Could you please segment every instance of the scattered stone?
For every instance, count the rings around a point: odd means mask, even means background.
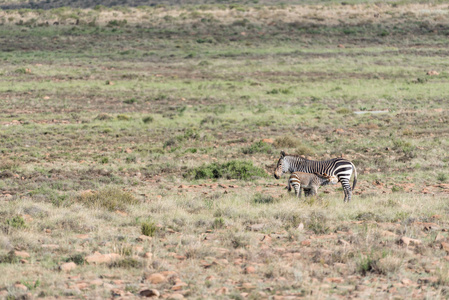
[[[252,224],[254,225],[249,225],[247,228],[252,231],[258,231],[262,230],[265,226],[265,224]]]
[[[272,239],[271,236],[267,235],[264,235],[261,240],[261,242],[266,243],[271,243]]]
[[[146,280],[153,284],[158,284],[166,281],[167,280],[165,276],[159,273],[155,273],[145,277]]]
[[[176,300],[185,299],[183,295],[178,293],[175,293],[170,295],[166,298],[169,300]]]
[[[30,254],[24,251],[14,251],[14,255],[18,257],[25,258],[29,258],[30,256]]]
[[[140,242],[147,241],[151,241],[152,239],[152,237],[144,235],[140,235],[137,239],[136,237],[136,241]]]
[[[343,283],[344,281],[344,279],[340,277],[333,277],[331,278],[325,278],[324,280],[325,282],[336,283]]]
[[[381,233],[382,236],[389,237],[395,237],[398,236],[394,233],[390,231],[385,230],[384,229]]]
[[[406,286],[414,284],[413,283],[413,281],[407,278],[405,278],[401,280],[402,284],[406,285]]]
[[[60,246],[55,244],[43,244],[41,247],[45,249],[50,249],[52,250],[59,249]]]
[[[248,289],[246,290],[254,289],[256,288],[253,284],[249,283],[243,283],[242,286],[243,289]]]
[[[401,237],[400,241],[399,239],[399,244],[402,244],[408,246],[410,245],[411,246],[421,245],[422,243],[422,241],[417,239],[414,239],[406,237]]]
[[[430,276],[432,277],[426,277],[418,279],[418,284],[434,284],[438,282],[438,277],[434,276]]]
[[[14,286],[14,288],[25,291],[29,290],[28,289],[24,284],[19,283],[15,283]]]
[[[75,238],[82,239],[88,239],[89,237],[89,235],[87,234],[80,234],[75,236],[77,237]]]
[[[115,297],[120,297],[124,296],[125,292],[123,290],[115,288],[116,289],[112,289],[111,292],[112,296]]]
[[[300,223],[297,228],[298,231],[300,231],[304,230],[304,224],[302,223]]]
[[[227,287],[223,287],[219,289],[216,292],[217,295],[225,295],[229,294],[229,289]]]
[[[442,249],[448,253],[449,253],[449,243],[443,242],[441,242],[441,249]]]
[[[171,288],[174,291],[178,291],[182,289],[184,289],[182,288],[188,286],[188,284],[184,282],[180,281],[177,281],[175,285]]]
[[[337,244],[344,245],[342,246],[349,247],[350,245],[351,244],[343,239],[339,239],[337,242]]]
[[[274,140],[269,138],[265,138],[267,139],[262,139],[262,142],[270,144],[273,144],[274,142]]]
[[[154,289],[147,289],[139,292],[139,295],[143,297],[156,298],[158,298],[160,296],[160,292],[158,290]]]
[[[59,267],[61,271],[68,272],[75,269],[78,266],[73,262],[68,262],[63,264]]]
[[[306,246],[307,247],[311,245],[311,241],[307,239],[307,240],[300,241],[302,242],[300,243],[302,246]]]
[[[96,280],[92,280],[90,283],[91,285],[100,286],[103,284],[103,280],[99,279],[94,279]]]
[[[98,252],[95,252],[95,253],[86,257],[85,260],[87,262],[90,264],[98,264],[109,263],[121,257],[119,256],[121,255],[114,253],[106,254],[102,254]]]

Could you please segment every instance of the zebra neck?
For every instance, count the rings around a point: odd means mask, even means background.
[[[303,172],[307,172],[306,167],[306,165],[304,165],[305,161],[303,161],[298,157],[288,157],[290,158],[288,161],[288,171],[290,172],[294,172],[298,171]]]

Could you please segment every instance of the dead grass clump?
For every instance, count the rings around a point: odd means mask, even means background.
[[[134,258],[130,257],[126,257],[126,258],[119,260],[113,262],[109,264],[109,268],[120,268],[127,269],[140,268],[143,266],[142,262]]]
[[[14,250],[11,250],[11,251],[4,255],[1,255],[0,258],[0,264],[14,264],[19,262],[19,257],[17,256],[16,255]]]
[[[153,237],[155,234],[157,230],[157,227],[154,222],[148,221],[150,222],[143,222],[141,225],[141,232],[143,235]]]
[[[106,113],[100,113],[99,116],[98,114],[96,118],[95,116],[95,120],[99,120],[103,121],[112,119],[112,116]]]
[[[324,234],[328,233],[330,229],[327,225],[327,220],[326,216],[322,213],[316,212],[312,212],[309,217],[309,221],[307,225],[308,229],[312,230],[315,234]]]
[[[296,154],[301,155],[307,156],[311,156],[315,154],[315,151],[311,148],[305,145],[300,145],[296,148],[295,152]]]
[[[275,148],[281,149],[282,148],[293,148],[297,147],[299,143],[298,142],[297,140],[288,136],[286,136],[282,137],[276,138],[273,144]]]
[[[121,189],[114,187],[110,188],[105,188],[99,191],[95,192],[85,192],[75,197],[72,201],[79,203],[91,208],[105,208],[110,211],[121,210],[125,210],[129,205],[133,205],[138,203],[138,201],[130,192],[121,190]]]
[[[364,276],[368,273],[374,273],[386,275],[389,273],[394,273],[398,271],[401,267],[403,263],[403,259],[393,254],[393,253],[382,250],[372,250],[370,254],[360,257],[356,264],[356,271]]]
[[[16,162],[10,159],[6,159],[1,161],[0,162],[0,170],[10,170],[15,168],[19,166],[20,165]]]
[[[256,204],[271,204],[276,202],[276,200],[273,196],[269,195],[266,195],[264,194],[259,193],[254,196],[253,201]]]

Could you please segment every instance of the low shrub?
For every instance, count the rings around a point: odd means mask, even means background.
[[[253,201],[256,204],[270,204],[275,202],[275,198],[270,195],[267,195],[259,193],[254,196]]]
[[[111,211],[120,210],[125,210],[129,205],[133,205],[138,203],[138,201],[130,192],[121,190],[121,189],[115,187],[113,188],[105,188],[96,192],[85,192],[73,198],[72,201],[85,205],[91,208],[105,208]]]
[[[273,153],[273,149],[272,145],[269,144],[262,141],[258,141],[247,147],[241,149],[244,154],[265,153],[269,154]]]
[[[222,164],[218,163],[214,163],[206,165],[201,166],[190,170],[184,176],[196,179],[220,179],[218,178],[234,179],[249,180],[255,177],[266,177],[267,175],[265,171],[261,168],[254,166],[252,162],[242,161],[230,161]]]
[[[281,149],[282,148],[293,148],[297,147],[299,143],[298,142],[297,140],[289,136],[283,136],[285,137],[280,137],[275,139],[274,144],[273,144],[275,148]]]

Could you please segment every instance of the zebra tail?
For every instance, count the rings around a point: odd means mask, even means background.
[[[357,172],[355,167],[353,163],[352,166],[353,164],[354,173],[354,177],[352,190],[354,190],[357,182]]]

